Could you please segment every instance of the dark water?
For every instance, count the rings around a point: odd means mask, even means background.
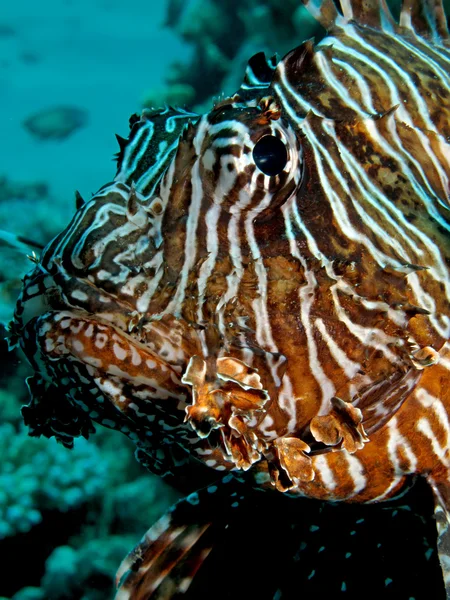
[[[314,501],[273,497],[267,498],[268,494],[257,494],[246,508],[227,529],[216,551],[211,553],[187,595],[188,600],[208,597],[208,592],[217,599],[248,598],[299,600],[303,598],[338,598],[356,600],[364,597],[409,600],[442,599],[446,597],[439,563],[435,547],[435,528],[432,497],[427,485],[419,480],[402,498],[382,505],[364,506],[322,503]]]

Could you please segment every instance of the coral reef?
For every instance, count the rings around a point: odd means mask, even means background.
[[[62,599],[84,597],[99,600],[111,597],[114,574],[121,559],[139,538],[151,522],[155,521],[179,496],[158,478],[147,473],[135,460],[128,440],[107,431],[99,431],[93,440],[77,439],[73,450],[68,450],[54,440],[29,438],[22,425],[3,423],[0,427],[0,451],[3,460],[0,466],[0,552],[7,557],[6,564],[19,560],[24,544],[36,547],[34,571],[25,574],[21,582],[16,582],[16,586],[3,582],[0,594],[16,592],[16,598],[41,597],[36,589],[39,585],[44,598]],[[24,583],[26,590],[18,590]]]
[[[169,3],[167,14],[166,25],[172,29],[186,42],[192,46],[193,51],[191,61],[174,63],[166,76],[167,87],[148,90],[143,97],[143,104],[147,107],[164,104],[185,105],[199,109],[209,106],[211,96],[234,93],[241,83],[248,59],[257,52],[263,51],[270,56],[276,52],[282,55],[309,37],[323,34],[298,0],[289,0],[282,3],[272,0],[261,3],[254,0],[231,0],[224,2],[217,0],[197,0],[187,4],[184,11],[178,2]]]
[[[77,440],[73,451],[69,453],[53,439],[29,439],[24,426],[17,429],[10,423],[0,424],[0,453],[2,457],[0,468],[0,540],[20,532],[25,533],[42,520],[42,513],[46,510],[59,510],[64,512],[91,500],[99,494],[104,492],[107,486],[108,463],[100,458],[97,446],[82,439]]]

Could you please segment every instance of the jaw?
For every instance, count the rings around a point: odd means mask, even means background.
[[[50,311],[30,321],[22,334],[21,345],[35,370],[35,375],[29,379],[31,402],[22,412],[31,435],[54,436],[66,446],[72,446],[74,437],[81,435],[87,437],[94,429],[91,421],[125,433],[138,447],[157,461],[156,454],[164,439],[166,447],[174,443],[186,446],[188,437],[192,437],[192,429],[182,421],[190,393],[180,380],[176,369],[150,349],[113,325],[90,317],[80,312],[67,311]]]

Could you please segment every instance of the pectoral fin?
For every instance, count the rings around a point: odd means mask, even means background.
[[[178,502],[154,525],[150,528],[139,543],[122,562],[116,576],[117,589],[116,600],[158,600],[181,597],[186,593],[198,571],[225,530],[229,519],[236,515],[245,502],[239,502],[243,495],[243,485],[227,475],[222,481],[193,493]]]
[[[439,560],[441,565],[444,581],[447,598],[450,599],[450,485],[447,480],[443,482],[438,482],[430,475],[427,479],[432,489],[435,502],[435,515],[437,531],[437,545]]]
[[[318,416],[313,418],[310,425],[310,430],[316,441],[322,442],[328,446],[332,446],[338,449],[345,449],[351,454],[362,448],[369,439],[367,436],[362,423],[363,417],[361,410],[355,407],[351,403],[346,402],[339,398],[335,397],[331,401],[332,407],[328,415]]]
[[[362,424],[367,435],[369,436],[385,425],[398,411],[410,395],[417,385],[424,371],[412,368],[405,373],[401,373],[397,372],[383,380],[372,384],[360,393],[358,398],[356,398],[351,402],[362,412]]]

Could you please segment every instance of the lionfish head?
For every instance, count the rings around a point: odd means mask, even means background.
[[[358,398],[370,408],[375,398],[386,397],[398,409],[420,377],[412,356],[422,346],[430,346],[434,336],[425,334],[417,344],[407,326],[412,316],[421,319],[428,311],[413,305],[405,276],[422,268],[410,264],[395,237],[396,225],[382,202],[374,205],[375,183],[368,196],[361,182],[368,167],[370,176],[388,178],[393,188],[406,185],[394,162],[373,146],[370,136],[373,126],[388,127],[389,114],[360,117],[344,106],[337,120],[335,102],[316,71],[322,59],[309,41],[276,64],[259,54],[250,61],[242,89],[203,117],[177,109],[147,110],[131,119],[129,140],[119,139],[118,171],[113,182],[101,188],[89,202],[81,202],[69,226],[47,246],[35,268],[25,279],[12,330],[36,372],[29,382],[33,400],[23,411],[32,434],[55,435],[69,446],[74,436],[91,432],[92,420],[127,433],[154,462],[173,444],[184,447],[217,468],[248,468],[265,456],[278,473],[292,451],[298,456],[299,472],[279,489],[313,476],[304,456],[313,445],[342,444],[342,436],[322,432],[329,425],[311,420],[332,412],[342,431],[352,422],[348,448],[358,449],[366,438],[361,426],[362,412],[346,405]],[[380,409],[375,417],[367,408],[367,421],[380,428],[391,413]],[[323,105],[319,115],[301,95],[318,94]],[[386,217],[386,235],[375,220]]]
[[[73,437],[93,432],[92,420],[127,433],[148,454],[158,438],[183,440],[193,434],[185,412],[192,401],[191,382],[186,372],[192,356],[204,356],[210,314],[185,316],[190,292],[176,287],[191,243],[194,247],[201,236],[208,237],[207,228],[217,226],[215,252],[224,258],[231,251],[222,233],[229,225],[218,221],[265,219],[293,193],[301,178],[301,151],[296,136],[271,98],[264,98],[252,107],[228,100],[200,119],[191,113],[170,109],[144,112],[141,118],[132,118],[129,141],[122,140],[117,177],[85,203],[77,193],[77,211],[66,229],[48,244],[32,271],[25,278],[11,327],[11,342],[20,344],[35,372],[28,380],[32,401],[22,412],[32,435],[54,435],[67,446],[73,445]],[[209,416],[198,421],[196,431],[200,440],[220,425]],[[195,260],[200,270],[211,250],[204,247]],[[223,291],[219,289],[206,300],[217,307]],[[203,220],[195,231],[188,221],[195,217],[198,221]],[[242,269],[250,258],[242,257]]]

